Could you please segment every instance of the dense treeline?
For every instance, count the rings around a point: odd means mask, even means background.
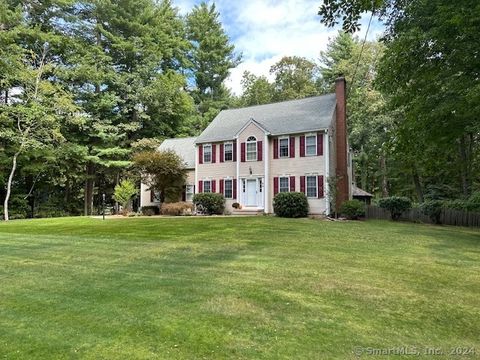
[[[73,0],[30,1],[0,0],[0,173],[0,199],[11,204],[14,216],[45,216],[69,214],[92,214],[104,192],[110,200],[114,187],[128,170],[132,152],[156,146],[164,137],[196,134],[223,108],[229,107],[232,98],[223,83],[229,72],[240,60],[221,25],[214,5],[200,4],[183,18],[170,1],[136,0],[115,1]]]
[[[419,202],[431,199],[476,199],[480,186],[480,122],[478,118],[480,107],[480,44],[477,40],[480,17],[480,6],[473,0],[450,3],[440,0],[405,3],[387,0],[361,1],[353,9],[343,0],[332,0],[320,9],[323,23],[332,25],[342,16],[344,30],[329,42],[326,50],[313,60],[293,56],[285,57],[270,68],[272,80],[246,72],[243,78],[243,95],[235,97],[224,84],[229,72],[242,60],[223,29],[215,6],[202,3],[182,17],[169,0],[80,1],[68,0],[30,1],[0,0],[0,201],[10,204],[12,217],[92,214],[99,209],[102,193],[110,202],[115,187],[124,177],[139,178],[130,168],[132,157],[138,152],[155,148],[165,137],[196,135],[223,109],[301,98],[332,92],[335,77],[344,74],[348,83],[348,113],[350,144],[354,152],[355,180],[358,186],[380,197],[403,195]],[[379,42],[365,42],[349,34],[358,27],[359,13],[371,9],[373,2],[375,12],[383,16],[388,30]]]

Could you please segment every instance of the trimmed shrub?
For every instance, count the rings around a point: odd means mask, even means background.
[[[160,210],[159,206],[143,206],[141,209],[141,211],[142,215],[147,216],[159,215],[160,214]]]
[[[284,192],[282,193],[278,193],[274,198],[273,205],[274,211],[277,216],[291,218],[295,218],[304,217],[308,216],[309,208],[308,202],[307,198],[305,194],[301,192]]]
[[[423,203],[420,207],[423,213],[429,217],[433,223],[437,224],[441,224],[441,216],[443,205],[444,207],[444,202],[440,200],[431,200]]]
[[[340,214],[346,217],[351,220],[355,220],[361,217],[365,216],[365,207],[364,203],[360,201],[355,199],[356,200],[350,200],[346,201],[341,205],[340,210]]]
[[[241,207],[241,205],[237,202],[236,202],[232,204],[232,207],[236,209],[240,209]]]
[[[402,213],[410,209],[412,205],[410,199],[403,197],[393,196],[385,198],[379,200],[379,206],[389,211],[390,211],[392,221],[393,220],[398,220]]]
[[[225,200],[223,195],[218,193],[200,193],[194,195],[193,202],[196,206],[201,208],[206,213],[210,215],[215,214],[223,214],[225,210]]]
[[[193,204],[185,202],[176,202],[174,203],[165,203],[162,205],[161,212],[162,215],[177,216],[192,214]]]

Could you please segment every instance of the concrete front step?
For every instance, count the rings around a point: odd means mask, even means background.
[[[263,215],[264,211],[263,209],[253,208],[243,208],[241,209],[235,209],[232,211],[232,215],[251,215],[249,216],[256,215]]]

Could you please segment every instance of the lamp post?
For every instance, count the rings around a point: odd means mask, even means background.
[[[102,212],[103,220],[105,220],[105,193],[103,193],[102,196]]]

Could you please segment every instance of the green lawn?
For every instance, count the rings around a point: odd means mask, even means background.
[[[126,359],[201,359],[205,358],[306,359],[354,359],[356,347],[369,348],[416,347],[421,353],[426,346],[441,348],[446,354],[437,358],[480,358],[480,231],[462,228],[440,227],[388,222],[328,222],[316,220],[290,220],[268,217],[228,218],[155,218],[106,220],[79,218],[21,221],[0,224],[0,358],[15,359],[49,358]],[[476,348],[477,355],[448,356],[452,347]]]

